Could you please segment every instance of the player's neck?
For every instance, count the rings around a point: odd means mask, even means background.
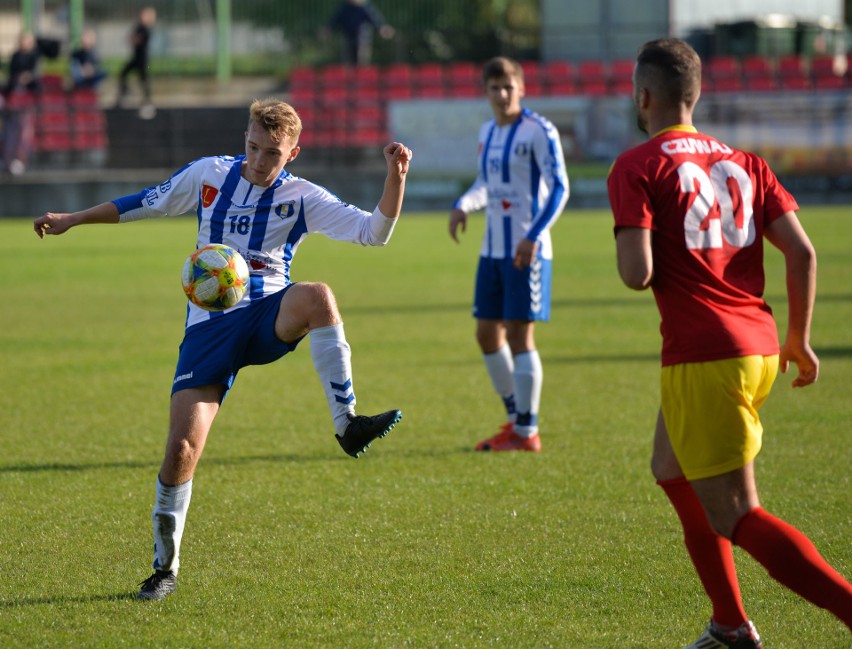
[[[505,126],[513,124],[522,115],[522,110],[518,110],[517,112],[504,114],[499,114],[495,115],[495,121],[498,126]]]
[[[685,128],[689,129],[693,128],[692,113],[688,111],[669,111],[656,115],[649,115],[648,120],[648,127],[647,131],[652,137],[666,130],[674,130],[678,128]]]

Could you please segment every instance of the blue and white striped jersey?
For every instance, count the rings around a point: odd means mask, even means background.
[[[479,133],[479,174],[474,183],[452,206],[468,213],[485,208],[486,227],[480,256],[492,258],[512,258],[520,241],[524,238],[539,242],[541,256],[546,259],[552,259],[552,245],[549,229],[560,215],[568,198],[569,186],[559,134],[551,122],[541,115],[524,108],[519,118],[512,124],[500,126],[493,119],[483,123]]]
[[[255,186],[241,176],[240,169],[245,156],[202,157],[180,169],[163,183],[113,201],[123,221],[196,212],[198,226],[197,247],[212,243],[221,243],[237,249],[248,262],[251,272],[250,287],[242,301],[227,311],[219,313],[208,312],[190,303],[186,328],[248,305],[251,301],[274,293],[290,284],[290,266],[298,246],[309,233],[321,233],[332,239],[374,246],[384,245],[390,238],[396,219],[387,218],[376,208],[372,214],[342,201],[325,189],[284,170],[270,187]]]

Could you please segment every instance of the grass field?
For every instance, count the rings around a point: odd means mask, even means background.
[[[387,249],[370,249],[309,237],[297,256],[293,279],[326,280],[337,294],[351,345],[360,413],[402,407],[406,418],[357,462],[344,455],[333,438],[328,411],[306,346],[274,365],[244,369],[217,420],[198,470],[184,539],[178,592],[160,604],[135,602],[136,584],[150,573],[153,488],[166,436],[168,395],[185,312],[178,271],[194,243],[194,218],[84,228],[40,242],[26,220],[1,220],[3,304],[0,308],[0,440],[0,647],[461,647],[680,648],[697,638],[711,612],[684,550],[676,517],[647,470],[658,392],[659,321],[650,293],[630,293],[616,278],[610,218],[605,212],[568,211],[555,227],[554,319],[537,331],[546,376],[540,414],[544,453],[480,455],[470,449],[502,421],[474,340],[468,302],[483,219],[474,220],[461,246],[448,239],[444,215],[405,215]],[[763,414],[767,432],[757,471],[764,507],[804,530],[838,571],[852,576],[850,477],[852,402],[852,218],[844,209],[806,208],[801,216],[820,254],[820,288],[812,341],[823,362],[819,384],[796,392],[782,376]],[[736,550],[746,608],[771,649],[848,649],[851,635],[835,619],[780,588],[751,558]],[[768,256],[768,298],[784,326],[783,260],[773,251]]]

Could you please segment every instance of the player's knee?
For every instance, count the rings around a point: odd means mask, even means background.
[[[306,290],[305,299],[306,306],[309,316],[309,320],[313,326],[322,326],[339,322],[341,318],[339,312],[334,294],[329,286],[320,282],[304,284]]]

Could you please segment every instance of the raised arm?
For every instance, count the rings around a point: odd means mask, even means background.
[[[810,331],[816,288],[816,254],[810,241],[794,212],[790,211],[768,225],[765,230],[765,236],[785,256],[786,270],[786,282],[788,301],[788,327],[786,337],[780,352],[780,370],[786,372],[791,361],[798,366],[798,375],[792,383],[793,387],[803,387],[815,382],[818,378],[819,360],[810,345]]]
[[[119,211],[113,202],[106,202],[81,211],[70,213],[56,213],[48,212],[34,220],[33,225],[35,233],[42,239],[47,234],[56,235],[61,234],[73,227],[79,225],[98,223],[119,223]]]
[[[383,192],[378,204],[379,209],[383,215],[389,218],[397,218],[401,211],[406,177],[412,157],[412,151],[401,143],[393,142],[385,147],[383,152],[387,165],[387,176],[385,180]]]

